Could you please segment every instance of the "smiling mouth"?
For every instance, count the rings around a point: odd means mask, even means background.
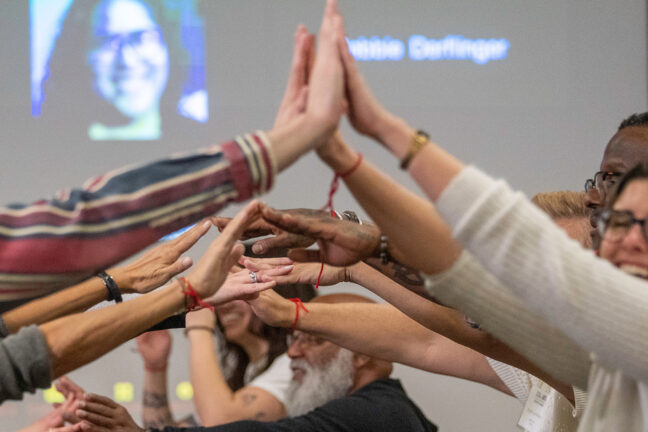
[[[648,279],[648,269],[643,267],[638,266],[629,264],[623,264],[618,267],[625,272],[634,276],[639,277],[643,279]]]

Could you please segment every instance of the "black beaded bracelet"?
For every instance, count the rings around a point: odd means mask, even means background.
[[[117,304],[123,301],[120,289],[114,280],[111,276],[104,272],[101,272],[96,275],[103,280],[108,292],[107,300],[109,301],[114,300]]]

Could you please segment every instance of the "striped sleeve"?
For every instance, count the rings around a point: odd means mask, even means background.
[[[13,204],[0,209],[0,301],[34,297],[77,282],[101,269],[109,267],[147,247],[162,236],[193,223],[218,211],[230,202],[243,201],[267,191],[271,188],[276,174],[276,168],[268,139],[263,132],[241,136],[229,142],[190,154],[178,155],[147,164],[122,168],[88,180],[82,188],[58,192],[54,199],[38,201],[32,204]]]

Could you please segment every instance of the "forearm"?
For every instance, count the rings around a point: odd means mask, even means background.
[[[488,356],[519,368],[539,377],[557,387],[555,380],[585,388],[589,369],[589,354],[564,334],[552,327],[539,316],[530,310],[468,253],[464,252],[455,266],[445,273],[427,283],[427,288],[436,296],[449,305],[460,308],[480,324],[482,328],[503,342],[489,347],[481,351]]]
[[[202,424],[206,426],[211,426],[241,419],[238,411],[234,393],[228,384],[223,375],[216,353],[216,345],[212,333],[202,329],[194,329],[187,332],[190,342],[190,378],[194,391],[194,402],[196,410]]]
[[[401,264],[392,259],[385,263],[379,258],[375,257],[364,259],[364,263],[365,263],[377,271],[383,274],[394,282],[419,296],[433,300],[429,296],[428,292],[424,289],[424,281],[418,270],[412,269]],[[380,294],[379,295],[389,302],[392,303]],[[373,288],[367,288],[370,289],[375,292]]]
[[[266,133],[272,144],[272,150],[275,158],[278,172],[288,167],[306,152],[310,150],[321,131],[319,131],[320,127],[315,123],[306,115],[302,115],[282,126],[277,127]]]
[[[349,276],[352,281],[370,290],[398,309],[407,316],[433,332],[438,333],[457,342],[479,351],[489,344],[488,335],[467,325],[463,315],[456,311],[433,302],[421,299],[419,295],[405,289],[399,284],[365,264],[361,263],[349,268]]]
[[[50,348],[54,375],[56,377],[75,369],[95,359],[135,336],[161,320],[177,312],[184,307],[185,297],[178,282],[174,281],[167,287],[120,304],[86,313],[68,316],[46,323],[41,327]]]
[[[10,332],[14,333],[24,326],[32,324],[40,324],[71,314],[81,312],[102,301],[107,299],[107,290],[102,278],[92,277],[79,284],[43,298],[31,302],[7,312],[2,316]],[[108,271],[123,292],[130,292],[123,268],[115,268]]]
[[[432,273],[440,272],[452,265],[462,249],[452,238],[449,228],[436,212],[432,204],[407,190],[382,173],[367,161],[363,161],[353,173],[344,179],[347,186],[354,196],[371,218],[380,228],[382,233],[388,237],[388,243],[395,247],[389,250],[396,262],[408,267]],[[321,156],[329,166],[340,173],[356,160],[356,154],[342,143],[331,146],[327,154]]]
[[[167,371],[165,367],[154,370],[146,370],[145,375],[142,408],[142,420],[145,428],[161,428],[174,425],[173,417],[169,407],[167,388]]]

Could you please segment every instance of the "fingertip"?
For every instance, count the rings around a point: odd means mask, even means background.
[[[183,257],[180,262],[183,268],[185,268],[185,269],[190,267],[193,265],[193,261],[192,258],[188,257]]]

